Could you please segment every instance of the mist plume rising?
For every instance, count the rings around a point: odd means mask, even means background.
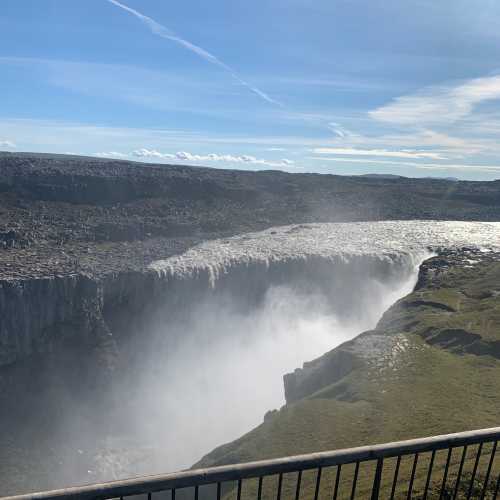
[[[194,277],[170,282],[170,292],[120,339],[119,366],[111,389],[105,398],[113,402],[114,410],[105,411],[87,431],[70,415],[60,424],[65,436],[77,436],[80,444],[69,447],[80,449],[92,465],[89,480],[106,480],[140,474],[160,473],[188,467],[213,448],[238,436],[261,423],[266,412],[284,405],[283,375],[363,331],[374,327],[384,310],[398,298],[410,292],[416,280],[418,266],[425,254],[411,256],[367,256],[333,262],[321,259],[302,259],[265,266],[236,266],[213,282]],[[87,404],[99,411],[91,396]]]

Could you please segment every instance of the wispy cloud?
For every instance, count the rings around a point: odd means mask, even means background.
[[[138,18],[141,21],[156,35],[174,42],[212,64],[217,66],[229,73],[237,82],[246,87],[255,94],[269,103],[281,106],[281,103],[271,97],[261,90],[243,79],[229,66],[212,54],[204,49],[180,37],[167,28],[151,18],[115,0],[107,0],[112,4],[124,10]]]
[[[0,137],[14,137],[22,139],[23,147],[36,151],[56,152],[77,151],[86,154],[97,152],[125,152],[143,148],[145,144],[154,144],[156,149],[163,151],[192,151],[196,150],[211,151],[224,151],[237,155],[242,150],[258,157],[265,154],[266,149],[278,147],[290,151],[287,156],[300,149],[309,150],[314,147],[325,146],[325,140],[305,136],[267,135],[224,134],[216,131],[190,130],[147,127],[137,127],[115,126],[59,120],[47,120],[4,118],[0,117]]]
[[[178,152],[174,154],[170,153],[162,153],[152,149],[142,148],[132,152],[132,155],[141,158],[150,158],[160,160],[174,160],[190,162],[221,162],[235,164],[241,164],[256,165],[281,168],[284,167],[290,167],[294,165],[294,161],[287,159],[272,160],[264,159],[260,159],[250,155],[243,155],[217,154],[213,153],[204,155],[194,154],[184,151]]]
[[[364,149],[332,147],[313,148],[313,152],[317,154],[327,154],[355,156],[384,157],[390,157],[414,159],[425,158],[439,160],[448,159],[439,153],[433,152],[410,150],[406,150],[394,151],[382,149]]]
[[[12,149],[16,148],[16,146],[12,141],[6,140],[0,140],[0,148],[5,148]]]
[[[288,86],[305,87],[320,87],[331,88],[338,92],[353,93],[363,93],[381,91],[387,92],[389,90],[397,91],[401,90],[401,83],[393,79],[384,80],[372,78],[369,79],[358,76],[351,76],[349,75],[332,77],[328,76],[307,76],[267,76],[261,80],[273,84],[283,84]]]
[[[339,137],[343,139],[354,135],[353,133],[338,123],[334,122],[329,122],[328,127],[335,135],[335,136]]]
[[[377,121],[403,125],[421,125],[444,124],[455,122],[469,115],[480,103],[490,100],[500,99],[500,75],[495,76],[472,79],[458,85],[426,88],[415,94],[398,97],[388,104],[369,112],[370,116]]]
[[[389,165],[409,167],[420,169],[445,171],[450,170],[472,171],[481,172],[500,172],[500,166],[494,165],[455,164],[425,163],[376,159],[343,158],[335,157],[310,157],[306,159],[317,161],[324,161],[344,163],[377,164]]]

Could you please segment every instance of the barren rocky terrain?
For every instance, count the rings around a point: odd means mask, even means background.
[[[500,220],[500,182],[465,182],[426,179],[353,177],[313,174],[292,174],[276,171],[251,172],[169,165],[154,165],[122,161],[59,155],[0,153],[0,278],[24,278],[79,273],[95,276],[131,269],[141,270],[151,261],[181,252],[201,240],[294,223],[400,219],[480,220],[487,221]]]

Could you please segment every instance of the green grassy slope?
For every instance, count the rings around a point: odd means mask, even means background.
[[[196,466],[210,466],[384,442],[500,425],[500,259],[498,255],[466,252],[433,258],[424,264],[415,291],[394,305],[383,317],[375,330],[365,333],[309,364],[302,370],[288,377],[287,405],[267,417],[264,423],[236,441],[219,447],[200,461]],[[423,480],[427,457],[423,457],[418,472],[419,480]],[[363,476],[360,493],[372,482],[368,473]],[[325,475],[322,486],[327,495],[329,480]],[[312,479],[305,483],[305,488],[312,488]],[[403,464],[404,474],[411,464]],[[336,363],[345,363],[340,371]],[[438,457],[438,466],[445,458]],[[453,462],[460,461],[458,453]]]

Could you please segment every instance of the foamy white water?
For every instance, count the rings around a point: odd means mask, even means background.
[[[214,280],[237,263],[284,261],[291,259],[315,257],[331,258],[358,255],[377,255],[400,253],[417,255],[429,249],[454,248],[469,246],[485,249],[500,249],[500,222],[424,221],[377,221],[375,222],[305,224],[275,227],[264,231],[245,234],[229,238],[208,241],[194,247],[183,254],[151,263],[150,268],[165,276],[194,274],[201,269],[209,270]]]

